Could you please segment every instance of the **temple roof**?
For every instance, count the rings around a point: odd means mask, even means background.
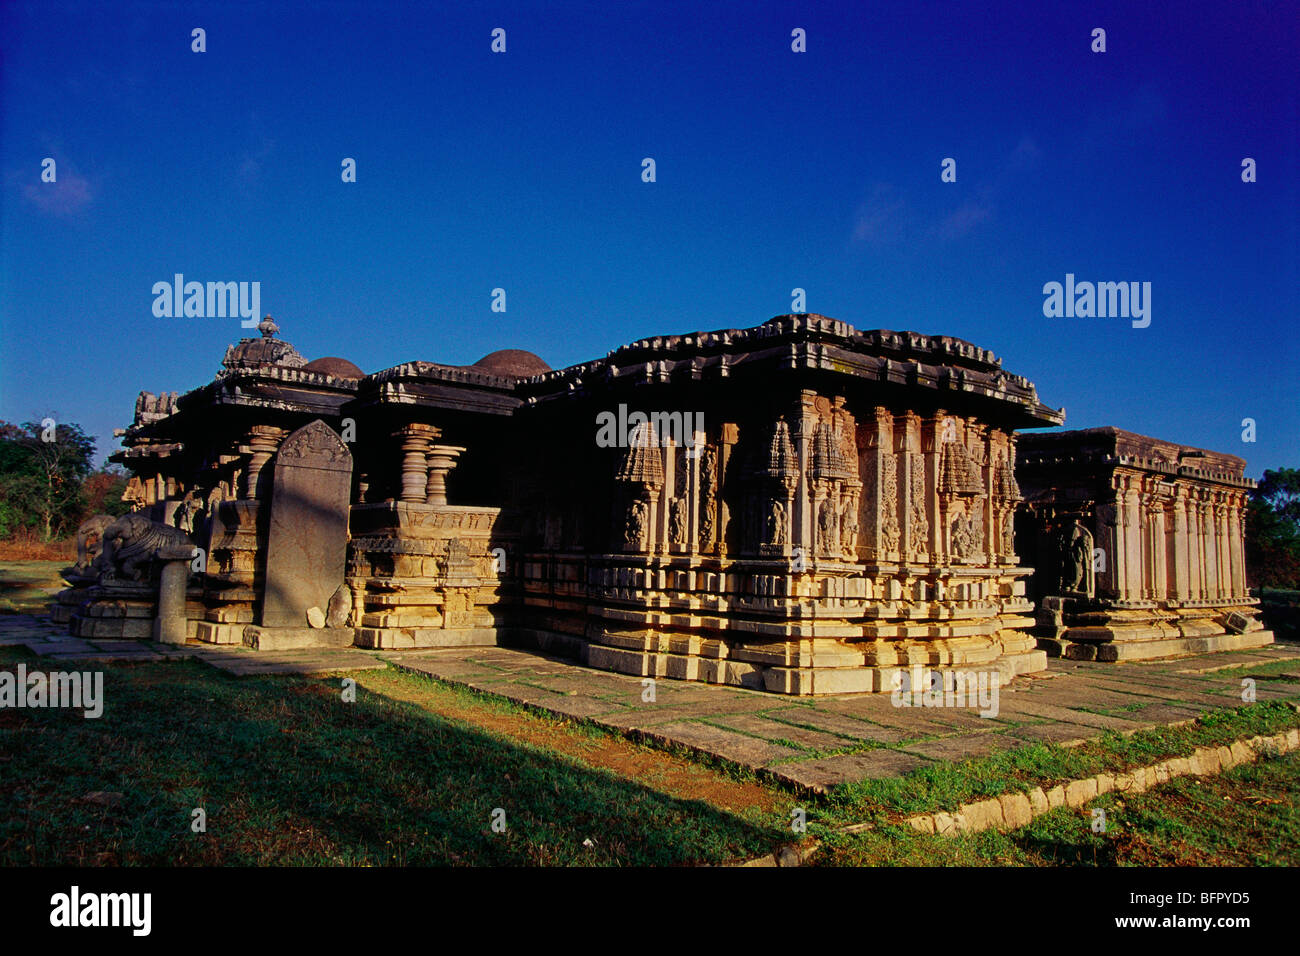
[[[224,369],[229,370],[274,365],[297,368],[307,365],[307,361],[289,342],[274,338],[279,328],[268,314],[257,326],[262,338],[242,338],[238,345],[229,346],[222,361]]]
[[[317,372],[339,378],[350,379],[359,379],[364,378],[365,374],[362,369],[350,361],[339,357],[329,356],[312,360],[303,366],[303,370]]]
[[[1025,466],[1077,466],[1087,464],[1100,464],[1129,467],[1159,473],[1253,487],[1253,480],[1244,478],[1245,460],[1237,456],[1189,446],[1128,431],[1111,426],[1075,430],[1021,433],[1018,440],[1019,460]]]
[[[504,349],[490,353],[474,363],[473,367],[501,376],[518,378],[529,377],[551,371],[551,367],[543,360],[532,352],[516,349]]]

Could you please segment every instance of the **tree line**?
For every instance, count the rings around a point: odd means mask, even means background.
[[[46,543],[73,537],[80,523],[92,514],[122,515],[130,508],[121,498],[127,484],[127,474],[116,465],[96,470],[93,465],[96,443],[79,425],[28,422],[18,425],[0,420],[0,538],[35,537]]]

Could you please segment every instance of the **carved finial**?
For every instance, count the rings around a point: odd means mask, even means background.
[[[275,323],[269,314],[264,317],[257,327],[264,338],[271,338],[279,332],[279,328]]]

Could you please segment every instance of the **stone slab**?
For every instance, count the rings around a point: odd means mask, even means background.
[[[660,725],[642,733],[660,743],[680,745],[756,770],[781,759],[797,756],[799,751],[742,734],[699,723],[678,721]]]
[[[755,715],[743,714],[721,716],[713,719],[712,723],[759,737],[774,743],[785,741],[807,750],[827,751],[841,749],[851,745],[850,741],[832,734],[791,725]]]
[[[351,489],[352,455],[332,428],[318,419],[296,430],[284,440],[274,458],[264,591],[260,624],[267,627],[306,627],[308,608],[325,609],[344,579]]]
[[[792,784],[821,792],[846,784],[869,779],[881,779],[902,776],[920,767],[931,765],[931,761],[914,754],[881,748],[858,753],[833,756],[809,760],[777,764],[766,771],[771,775]]]
[[[989,754],[1014,748],[1017,744],[1017,739],[1010,735],[1017,731],[1013,730],[1003,733],[972,734],[948,737],[908,744],[900,745],[907,753],[924,756],[930,759],[959,762],[985,756]]]
[[[828,712],[814,706],[796,706],[767,712],[767,717],[794,724],[805,725],[843,737],[846,741],[871,742],[886,744],[898,742],[907,736],[897,729],[868,723],[862,720],[833,712]]]

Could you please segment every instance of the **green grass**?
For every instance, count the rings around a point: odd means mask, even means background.
[[[961,763],[936,763],[904,777],[851,784],[826,797],[799,796],[766,782],[772,800],[765,810],[729,811],[699,799],[680,799],[635,777],[584,764],[576,739],[598,745],[617,736],[588,724],[547,719],[558,739],[552,750],[395,698],[435,693],[473,710],[483,723],[536,712],[503,699],[398,670],[360,672],[357,703],[342,703],[339,678],[231,677],[193,661],[111,667],[105,674],[105,717],[92,721],[62,710],[0,710],[0,865],[120,864],[265,864],[664,865],[723,862],[756,857],[793,840],[787,810],[796,803],[809,811],[809,834],[826,842],[820,863],[851,865],[1116,864],[1156,860],[1296,862],[1296,821],[1277,803],[1236,803],[1232,791],[1215,798],[1223,819],[1196,822],[1193,798],[1211,800],[1211,783],[1176,782],[1138,798],[1103,797],[1112,832],[1094,836],[1080,811],[1054,811],[1015,834],[984,833],[951,839],[925,836],[899,826],[902,818],[999,794],[1149,764],[1203,747],[1300,726],[1300,714],[1283,702],[1267,702],[1211,713],[1192,725],[1105,736],[1077,748],[1035,744]],[[1283,760],[1236,771],[1224,778],[1278,797],[1296,792],[1295,762]],[[690,760],[752,785],[757,778],[720,760]],[[122,793],[121,805],[106,808],[83,801],[92,790]],[[35,659],[25,651],[0,647],[0,667]],[[506,809],[507,832],[492,833],[489,816],[496,806]],[[192,809],[207,810],[207,833],[190,831]],[[835,832],[847,824],[866,822],[876,828],[856,837]]]
[[[724,861],[761,855],[789,838],[787,819],[754,820],[692,800],[681,800],[535,746],[522,744],[362,689],[355,704],[342,703],[338,678],[317,680],[288,677],[230,678],[195,662],[116,666],[105,673],[105,714],[96,721],[62,710],[0,710],[0,865],[114,864],[598,864],[675,864]],[[118,807],[102,807],[82,801],[92,791],[121,792]],[[191,832],[191,811],[200,806],[207,812],[207,833]],[[498,807],[506,809],[506,833],[493,833],[489,815]],[[3,651],[0,666],[20,659],[16,651]],[[417,681],[395,673],[383,679]]]
[[[1211,712],[1192,724],[1141,731],[1126,736],[1111,731],[1082,746],[1033,745],[996,753],[962,763],[939,763],[919,769],[903,777],[854,783],[833,791],[815,821],[827,832],[836,827],[863,822],[881,825],[915,813],[953,810],[962,804],[1009,792],[1049,786],[1103,772],[1116,772],[1190,754],[1197,746],[1222,745],[1248,736],[1276,733],[1300,725],[1300,715],[1288,703],[1276,701]]]
[[[1300,756],[1292,754],[1262,758],[1255,763],[1209,778],[1182,777],[1140,795],[1108,793],[1080,809],[1060,808],[1035,819],[1030,825],[1008,834],[992,830],[949,837],[920,834],[900,826],[889,826],[857,835],[828,834],[812,862],[825,866],[913,865],[991,866],[995,865],[1062,866],[1294,866],[1300,863],[1300,813],[1293,795],[1300,786]],[[1105,810],[1105,833],[1092,831],[1092,808]]]

